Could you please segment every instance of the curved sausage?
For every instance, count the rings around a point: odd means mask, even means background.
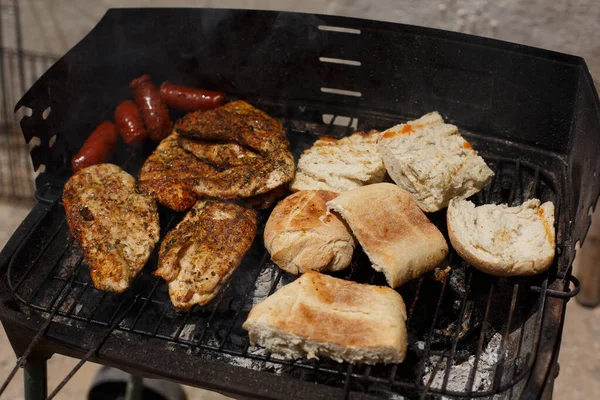
[[[107,160],[110,155],[113,151],[117,143],[118,135],[116,127],[112,122],[105,121],[98,125],[85,142],[79,151],[72,160],[72,167],[75,172],[89,166],[101,163]]]
[[[149,75],[145,74],[131,81],[130,88],[133,93],[133,97],[135,102],[139,108],[148,134],[151,140],[158,142],[170,134],[171,127],[171,123],[166,105],[161,96],[159,90],[153,82]]]
[[[130,100],[126,100],[119,104],[115,110],[114,115],[115,123],[124,142],[128,145],[138,145],[143,143],[147,136],[146,130],[144,126],[140,112],[136,104]]]
[[[182,86],[172,84],[165,80],[160,87],[160,92],[168,107],[177,110],[187,112],[199,110],[203,110],[215,108],[221,106],[225,100],[225,94],[221,92],[211,91]]]

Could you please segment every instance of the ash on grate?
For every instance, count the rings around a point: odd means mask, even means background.
[[[491,389],[496,365],[499,360],[499,349],[501,344],[502,336],[500,333],[496,333],[490,340],[485,348],[482,350],[475,374],[472,387],[472,391],[486,391]],[[451,366],[446,390],[459,392],[463,392],[469,390],[468,383],[470,375],[475,363],[475,355],[470,355],[467,361]],[[426,366],[424,375],[422,381],[423,385],[428,385],[436,365],[441,361],[441,365],[432,380],[430,387],[436,389],[442,389],[442,387],[447,366],[444,360],[440,360],[440,356],[435,355],[430,358]]]

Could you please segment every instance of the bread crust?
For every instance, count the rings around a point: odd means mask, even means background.
[[[299,160],[296,175],[290,186],[292,191],[309,190],[327,190],[339,193],[368,184],[383,182],[386,174],[386,170],[377,147],[377,142],[380,136],[379,132],[373,129],[367,133],[363,132],[358,132],[340,139],[325,137],[320,138],[308,149],[304,151]]]
[[[282,269],[293,274],[303,273],[308,270],[327,271],[337,271],[345,268],[350,264],[355,246],[354,238],[342,220],[334,215],[327,215],[326,202],[336,197],[336,193],[321,190],[315,191],[299,191],[283,200],[275,207],[268,220],[264,232],[264,243],[271,256],[272,260]]]
[[[474,267],[486,273],[497,276],[515,276],[534,275],[545,271],[551,266],[555,256],[554,206],[550,201],[540,205],[539,200],[533,199],[518,207],[526,206],[532,201],[537,202],[537,206],[540,211],[536,213],[543,222],[546,232],[547,238],[552,248],[551,252],[541,257],[516,259],[512,260],[507,258],[495,260],[487,256],[469,242],[475,238],[467,237],[458,227],[460,221],[459,208],[461,203],[471,203],[465,200],[451,200],[447,214],[447,223],[449,238],[453,247],[459,255],[462,258]],[[505,207],[507,206],[499,205],[495,207]]]
[[[406,319],[406,308],[400,295],[390,288],[356,283],[335,278],[313,271],[307,271],[300,278],[254,306],[243,326],[249,333],[251,344],[264,346],[278,353],[288,357],[306,356],[312,358],[327,356],[339,361],[373,364],[378,362],[397,363],[404,361],[407,344]]]
[[[395,183],[411,194],[421,209],[426,212],[434,212],[445,208],[452,198],[467,198],[478,192],[490,182],[493,175],[491,170],[470,144],[459,134],[456,125],[445,124],[438,112],[432,112],[416,120],[401,124],[384,131],[378,143],[378,147],[388,173]]]
[[[371,261],[375,270],[383,272],[389,285],[394,288],[417,277],[441,264],[448,254],[448,247],[442,233],[429,221],[408,192],[391,183],[380,183],[359,188],[343,193],[327,203],[328,209],[337,212],[347,222],[356,238]]]

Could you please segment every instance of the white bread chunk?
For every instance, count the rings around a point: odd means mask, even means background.
[[[471,202],[466,200],[452,200],[447,211],[447,222],[449,237],[454,248],[461,257],[476,268],[489,274],[501,276],[534,275],[547,270],[551,265],[555,255],[554,205],[550,202],[540,204],[539,200],[531,199],[519,206],[495,205],[488,204],[477,207]]]
[[[405,305],[400,295],[390,288],[357,283],[335,278],[313,271],[308,271],[297,280],[285,286],[252,308],[242,327],[248,331],[251,344],[265,347],[287,358],[303,357],[316,358],[323,356],[329,357],[339,362],[374,364],[379,363],[401,363],[406,355],[407,344],[406,313]]]
[[[291,184],[291,191],[310,190],[326,190],[338,193],[368,184],[382,182],[385,176],[386,170],[377,147],[377,142],[380,136],[378,131],[373,130],[367,133],[357,132],[350,136],[339,139],[325,137],[316,141],[311,148],[304,151],[299,160],[295,177]]]
[[[426,212],[434,212],[446,207],[452,198],[464,199],[478,192],[490,182],[493,175],[492,171],[469,143],[459,134],[456,125],[445,124],[438,112],[432,112],[414,121],[395,126],[383,132],[378,144],[387,172],[396,183],[411,194],[421,209]]]
[[[269,252],[273,261],[282,269],[292,274],[302,273],[310,269],[320,271],[336,271],[346,268],[351,262],[355,246],[355,241],[349,229],[339,217],[333,214],[327,214],[326,201],[336,198],[338,194],[328,191],[299,191],[279,202],[271,214],[266,224],[264,232],[264,241],[265,247]]]
[[[442,234],[428,219],[408,192],[391,183],[379,183],[344,192],[334,199],[327,202],[328,209],[336,212],[347,222],[358,241],[369,258],[375,270],[383,272],[389,285],[394,288],[417,277],[441,264],[448,254],[448,246]]]

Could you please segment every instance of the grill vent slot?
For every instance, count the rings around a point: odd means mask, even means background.
[[[330,31],[343,33],[356,34],[361,34],[361,31],[358,29],[349,28],[333,26],[324,25],[320,25],[319,24],[318,29],[324,31]]]
[[[340,64],[354,66],[361,66],[361,61],[343,59],[326,57],[319,57],[320,62],[329,63]]]
[[[346,96],[357,97],[362,97],[362,92],[347,90],[334,88],[322,87],[320,88],[321,92]]]

